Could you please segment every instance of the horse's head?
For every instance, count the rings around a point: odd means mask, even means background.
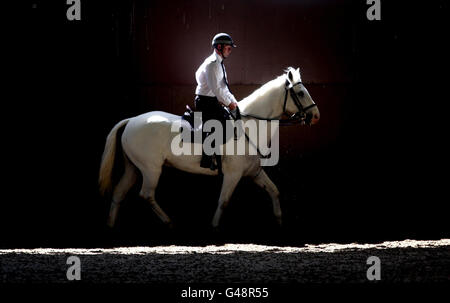
[[[301,120],[305,124],[310,125],[315,124],[319,121],[320,117],[320,113],[317,105],[312,99],[309,93],[305,87],[302,82],[299,68],[295,69],[291,67],[286,70],[286,96],[284,102],[283,108],[284,112],[292,116],[293,118]]]

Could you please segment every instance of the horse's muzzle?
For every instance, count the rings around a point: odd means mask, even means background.
[[[317,123],[320,119],[320,115],[318,112],[313,115],[311,112],[311,119],[310,123],[313,125]]]

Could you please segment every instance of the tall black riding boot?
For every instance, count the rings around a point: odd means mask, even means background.
[[[203,150],[200,165],[203,168],[211,168],[212,164],[212,156],[208,155],[205,154]]]
[[[203,131],[202,136],[202,156],[201,160],[200,165],[202,168],[210,168],[212,164],[212,156],[206,154],[203,147],[203,144],[206,138],[209,134],[210,133],[204,133]]]

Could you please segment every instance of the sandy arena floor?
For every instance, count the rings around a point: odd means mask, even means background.
[[[377,256],[381,262],[381,282],[450,282],[450,239],[433,241],[419,241],[411,240],[384,242],[377,244],[334,244],[306,245],[302,247],[284,247],[244,244],[229,244],[221,246],[207,246],[201,247],[187,246],[125,247],[102,249],[57,249],[47,248],[25,249],[0,249],[0,283],[68,283],[66,272],[71,265],[66,263],[69,256],[78,256],[81,263],[81,283],[285,283],[302,283],[306,282],[319,283],[367,283],[366,270],[371,266],[366,263],[369,256]]]

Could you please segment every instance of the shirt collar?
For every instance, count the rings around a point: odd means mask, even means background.
[[[222,63],[223,59],[219,54],[218,55],[214,49],[213,54],[216,58],[216,61],[217,59],[219,63]]]

